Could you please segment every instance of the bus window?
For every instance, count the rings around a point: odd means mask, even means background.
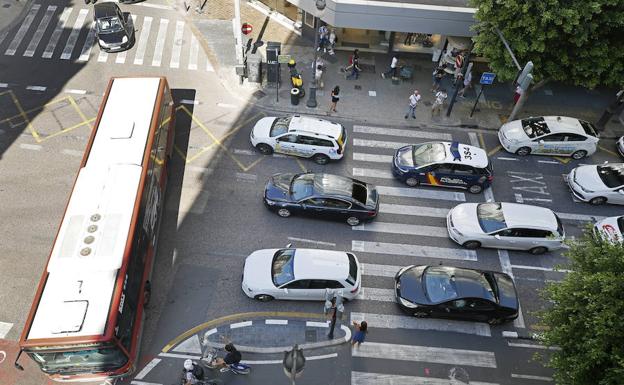
[[[40,366],[43,371],[49,374],[66,374],[74,372],[85,372],[86,369],[96,371],[115,370],[125,365],[128,360],[126,356],[121,350],[114,346],[104,346],[97,348],[92,348],[81,350],[67,351],[30,351],[28,353]]]

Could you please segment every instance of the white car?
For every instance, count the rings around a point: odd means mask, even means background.
[[[574,168],[567,177],[567,182],[574,196],[580,200],[594,205],[598,205],[606,203],[619,204],[624,204],[624,163],[606,163],[599,165],[585,165]]]
[[[623,235],[624,229],[624,216],[605,217],[603,220],[599,221],[594,224],[594,234],[598,235],[602,237],[606,240],[611,243],[620,243],[624,241]]]
[[[253,128],[250,134],[250,140],[253,146],[263,154],[267,155],[274,152],[310,158],[319,164],[325,164],[332,160],[338,160],[343,157],[347,139],[346,131],[342,125],[318,118],[295,115],[280,118],[272,117],[266,117],[259,120]]]
[[[574,118],[555,116],[547,116],[543,117],[533,117],[509,122],[500,127],[498,137],[503,148],[507,151],[522,156],[533,154],[570,156],[574,159],[580,159],[590,155],[596,151],[599,138],[594,126],[588,122]]]
[[[489,202],[485,203],[466,203],[457,205],[447,214],[447,230],[451,239],[467,248],[474,249],[480,247],[486,247],[506,249],[528,250],[532,254],[541,254],[547,251],[561,248],[565,237],[564,229],[560,220],[552,210],[536,206],[512,203]]]
[[[617,150],[622,157],[624,157],[624,136],[621,136],[616,143],[616,146]]]
[[[246,258],[242,282],[242,290],[249,297],[261,301],[269,301],[275,299],[302,300],[325,300],[326,289],[340,290],[345,299],[353,299],[358,295],[361,285],[361,268],[359,262],[354,254],[346,252],[314,249],[299,249],[287,247],[282,249],[269,249],[257,250]]]

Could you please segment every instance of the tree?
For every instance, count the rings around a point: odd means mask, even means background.
[[[623,384],[624,374],[624,243],[611,243],[601,237],[593,237],[588,227],[583,236],[570,244],[570,248],[565,254],[571,263],[565,268],[572,269],[562,281],[548,284],[542,292],[543,297],[553,305],[539,313],[541,320],[548,328],[540,337],[546,346],[559,347],[551,353],[548,365],[555,370],[554,378],[558,384],[573,385],[600,385]]]
[[[533,61],[535,68],[533,74],[536,82],[543,82],[551,80],[592,88],[600,85],[620,86],[624,81],[624,0],[543,0],[537,1],[515,0],[469,0],[470,5],[477,8],[475,16],[477,22],[473,29],[476,31],[474,52],[488,59],[493,70],[501,80],[513,80],[518,71],[495,31],[495,26],[500,30],[509,43],[521,66],[529,60]]]

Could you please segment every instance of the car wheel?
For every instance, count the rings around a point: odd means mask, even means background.
[[[291,212],[288,209],[284,208],[280,208],[277,212],[277,214],[281,217],[286,218],[290,216],[291,216]]]
[[[273,151],[272,147],[264,143],[261,143],[256,146],[256,148],[257,150],[264,155],[269,155],[273,153]]]
[[[530,253],[534,255],[540,255],[545,253],[549,250],[545,247],[541,246],[539,247],[535,247],[529,250],[529,254]]]
[[[348,217],[346,222],[347,222],[348,225],[353,226],[358,226],[356,225],[360,224],[360,219],[356,217]]]
[[[468,189],[469,192],[474,194],[478,194],[482,192],[483,191],[483,187],[480,185],[471,185]]]
[[[478,241],[467,241],[462,244],[463,247],[470,249],[476,249],[480,247],[481,247],[481,243]]]
[[[492,318],[488,320],[488,324],[493,325],[498,325],[502,323],[502,320],[499,318]]]
[[[531,149],[528,147],[520,147],[515,153],[516,155],[523,156],[529,155],[531,153]]]
[[[330,159],[327,155],[321,154],[315,154],[313,157],[314,162],[320,165],[324,165],[328,163]]]
[[[571,155],[571,157],[576,160],[579,160],[587,156],[587,152],[583,150],[579,150],[575,152]]]
[[[424,311],[417,311],[413,313],[414,316],[418,318],[424,318],[429,316],[428,312]]]
[[[274,300],[274,297],[270,295],[262,294],[258,295],[257,295],[253,298],[255,299],[262,302],[268,302]]]
[[[601,205],[605,203],[606,203],[607,199],[604,197],[595,197],[589,201],[590,204],[595,205]]]
[[[407,178],[405,182],[408,186],[413,187],[417,186],[419,184],[419,180],[417,178],[411,177],[409,178]]]

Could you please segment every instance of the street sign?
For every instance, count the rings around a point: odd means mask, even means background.
[[[291,59],[291,55],[281,54],[279,55],[278,56],[278,63],[283,64],[287,64]]]
[[[241,28],[241,32],[245,35],[247,35],[252,32],[253,28],[251,24],[247,23],[244,23]]]
[[[481,77],[480,80],[480,84],[489,85],[493,84],[494,78],[495,80],[496,75],[495,73],[485,72],[484,72]]]

